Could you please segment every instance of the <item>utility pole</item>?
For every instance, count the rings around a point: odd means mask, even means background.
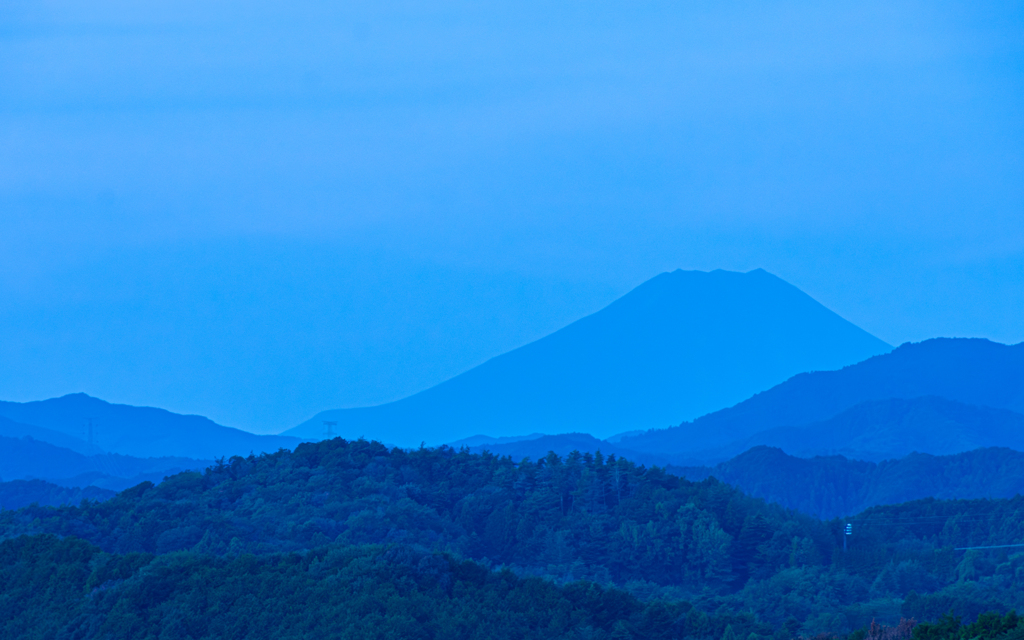
[[[325,435],[326,439],[332,439],[334,436],[333,431],[333,427],[337,426],[337,421],[330,421],[324,420],[323,423],[325,427]]]

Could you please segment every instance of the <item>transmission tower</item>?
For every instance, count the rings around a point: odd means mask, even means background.
[[[93,417],[86,418],[87,422],[87,440],[90,450],[91,454],[95,448],[95,431],[94,424],[95,418]]]
[[[325,429],[325,435],[326,439],[332,439],[334,436],[333,431],[333,427],[337,426],[337,421],[329,421],[325,420],[321,422],[323,422]]]

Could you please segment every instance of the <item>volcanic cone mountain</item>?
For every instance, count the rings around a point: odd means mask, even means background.
[[[492,359],[441,384],[401,400],[380,406],[325,411],[284,434],[315,440],[324,436],[324,421],[338,422],[334,433],[350,438],[362,436],[402,446],[448,442],[481,433],[498,436],[540,432],[553,433],[584,432],[603,437],[629,430],[662,427],[730,406],[799,372],[838,368],[890,350],[890,346],[835,314],[792,285],[760,269],[748,273],[676,271],[649,280],[605,308],[539,340]]]

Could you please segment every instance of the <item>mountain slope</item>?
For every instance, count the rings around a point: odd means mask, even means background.
[[[836,368],[889,350],[889,346],[833,313],[791,285],[760,269],[748,273],[675,271],[651,279],[607,307],[533,343],[497,357],[446,382],[402,400],[374,407],[325,411],[285,434],[312,439],[323,437],[323,420],[338,421],[337,433],[347,437],[362,436],[405,446],[450,441],[484,432],[496,436],[536,432],[586,432],[601,437],[631,429],[659,427],[728,406],[802,371]]]
[[[1000,446],[1024,451],[1024,415],[1003,409],[969,405],[932,396],[917,398],[870,401],[858,404],[828,420],[801,427],[783,427],[759,433],[729,448],[741,451],[760,445],[777,447],[792,455],[803,457],[839,455],[860,460],[877,461],[902,457],[914,452],[936,455],[949,455],[984,447]]]
[[[0,415],[14,421],[81,438],[89,420],[93,420],[97,444],[104,451],[140,457],[176,456],[199,459],[214,459],[227,456],[276,451],[280,448],[292,448],[299,442],[295,438],[259,435],[219,425],[202,416],[175,414],[162,409],[114,404],[80,393],[47,400],[26,403],[0,402]],[[44,440],[46,435],[30,434]]]
[[[754,448],[730,460],[712,467],[668,468],[672,472],[693,481],[700,481],[710,476],[736,487],[750,495],[824,519],[852,515],[875,506],[896,504],[924,498],[951,499],[1010,498],[1024,492],[1024,453],[1003,448],[985,448],[949,456],[935,456],[916,452],[897,460],[888,460],[877,464],[834,456],[805,459],[791,456],[778,449],[763,446]]]
[[[941,338],[901,346],[893,351],[838,370],[803,373],[736,405],[669,429],[654,430],[619,440],[619,446],[638,451],[663,454],[691,454],[696,458],[712,456],[714,450],[770,429],[805,425],[826,420],[861,402],[894,398],[912,398],[931,395],[968,404],[1024,412],[1024,343],[1009,346],[980,339],[951,339]]]
[[[91,455],[102,452],[99,448],[90,444],[86,441],[68,434],[41,427],[19,423],[0,416],[0,437],[13,438],[21,438],[28,437],[85,455]]]
[[[0,437],[0,480],[41,479],[67,487],[93,486],[119,490],[147,481],[159,481],[166,476],[175,474],[185,470],[202,470],[212,462],[177,457],[137,458],[115,454],[85,455],[27,437],[19,439]]]

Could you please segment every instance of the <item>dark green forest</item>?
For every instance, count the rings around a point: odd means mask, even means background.
[[[681,637],[721,640],[871,633],[872,620],[895,639],[902,618],[938,624],[945,615],[959,616],[957,630],[989,611],[1004,615],[1024,602],[1024,547],[959,551],[958,547],[1010,545],[1024,541],[1024,500],[920,501],[871,509],[847,520],[820,521],[749,496],[712,478],[695,482],[611,456],[573,454],[520,461],[445,447],[407,451],[370,442],[335,439],[263,456],[223,460],[203,473],[180,473],[157,485],[145,482],[106,501],[56,508],[34,506],[0,513],[0,538],[4,538],[0,594],[5,637],[26,637],[26,628],[42,637],[240,637],[236,626],[260,621],[252,637],[346,637],[421,637]],[[843,551],[845,524],[854,527]]]
[[[404,639],[451,638],[668,638],[690,635],[719,638],[727,634],[771,634],[769,626],[754,622],[752,615],[704,614],[685,602],[641,602],[625,592],[580,581],[561,587],[540,578],[520,578],[509,570],[491,571],[479,564],[403,545],[329,546],[303,553],[219,557],[193,552],[177,552],[156,556],[147,553],[107,554],[80,539],[28,536],[0,543],[0,578],[5,586],[0,609],[0,636],[7,638],[301,638],[314,637]]]

